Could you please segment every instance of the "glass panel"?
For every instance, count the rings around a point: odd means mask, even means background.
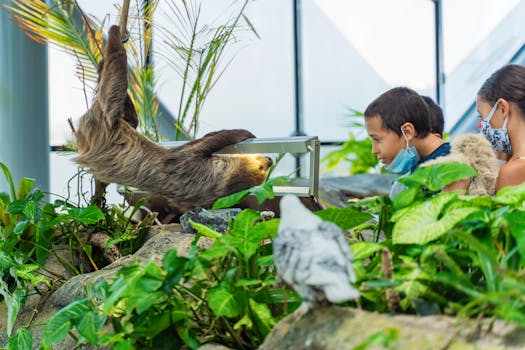
[[[303,0],[303,34],[305,125],[307,134],[318,135],[322,140],[347,139],[349,130],[345,121],[349,108],[363,111],[370,102],[381,93],[394,86],[408,86],[422,93],[434,96],[435,83],[434,7],[432,1],[410,0],[334,1],[318,0]]]
[[[461,1],[443,0],[444,69],[446,74],[445,85],[445,104],[446,128],[450,129],[475,101],[476,94],[482,84],[489,75],[509,61],[525,43],[525,29],[523,25],[523,19],[525,15],[525,1],[513,0],[467,0]]]

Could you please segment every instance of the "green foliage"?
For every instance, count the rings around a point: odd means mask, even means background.
[[[206,342],[216,342],[237,348],[256,348],[279,319],[285,315],[284,307],[297,307],[299,301],[293,292],[276,287],[275,271],[273,267],[271,244],[264,244],[276,236],[278,220],[260,222],[260,214],[251,210],[244,210],[237,217],[230,231],[224,235],[214,235],[216,241],[209,249],[201,250],[196,244],[200,234],[196,238],[187,257],[178,256],[175,250],[167,251],[161,267],[152,262],[142,263],[137,262],[122,268],[117,275],[117,279],[111,283],[104,282],[88,290],[87,297],[76,301],[58,312],[48,323],[44,332],[45,346],[61,341],[66,334],[74,329],[82,336],[78,343],[112,346],[125,343],[130,348],[151,348],[169,339],[174,348],[186,347],[195,348]],[[201,225],[195,225],[199,232],[209,236],[209,230]],[[104,321],[111,325],[111,330],[103,329]]]
[[[95,269],[104,264],[103,251],[95,252],[85,238],[96,232],[106,232],[109,236],[108,246],[117,245],[121,253],[130,254],[141,246],[142,240],[154,218],[150,215],[138,224],[133,224],[130,218],[117,208],[113,208],[102,210],[96,206],[76,207],[67,202],[57,201],[52,204],[44,201],[44,193],[34,186],[35,180],[26,178],[22,179],[16,192],[11,173],[1,161],[0,165],[11,193],[0,193],[0,292],[7,307],[7,334],[11,335],[19,312],[25,304],[26,298],[30,291],[39,293],[42,287],[52,288],[51,279],[60,279],[61,277],[46,269],[45,264],[50,254],[56,255],[55,248],[60,244],[69,246],[71,250],[86,255]],[[81,273],[90,267],[81,265],[76,266],[71,262],[61,258],[60,261],[70,273]],[[13,335],[12,343],[27,342],[27,334],[21,331]],[[131,209],[132,214],[138,210],[138,206]]]
[[[372,152],[372,142],[370,138],[366,138],[358,141],[354,133],[350,133],[348,141],[344,142],[341,148],[330,152],[324,156],[321,162],[326,164],[326,170],[330,170],[332,169],[342,162],[346,162],[350,164],[350,168],[349,170],[351,175],[365,173],[370,173],[371,169],[375,168],[378,164],[378,159]],[[351,108],[348,108],[348,114],[350,121],[349,126],[360,130],[364,130],[364,126],[363,122],[364,114],[361,112]]]
[[[502,189],[495,197],[476,197],[463,195],[459,192],[431,194],[451,182],[474,175],[473,170],[460,164],[440,164],[422,168],[402,180],[409,188],[403,192],[412,194],[392,203],[384,199],[379,207],[371,200],[351,205],[379,214],[377,226],[383,223],[381,232],[387,239],[381,242],[358,242],[351,246],[354,256],[354,266],[362,295],[361,303],[364,308],[376,311],[388,311],[389,307],[386,299],[386,289],[393,289],[400,297],[399,308],[404,312],[421,314],[442,313],[471,317],[482,315],[498,317],[525,326],[525,304],[522,297],[525,286],[525,256],[523,236],[525,185]],[[392,262],[386,264],[380,253],[385,249],[391,252]],[[392,279],[386,279],[385,274],[389,267],[392,271]]]

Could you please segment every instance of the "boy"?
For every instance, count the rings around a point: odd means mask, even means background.
[[[372,151],[389,172],[403,175],[407,175],[411,173],[422,163],[450,153],[450,144],[444,141],[432,131],[429,109],[423,98],[417,92],[405,87],[398,87],[387,91],[374,100],[365,110],[365,126],[368,134],[372,140]],[[394,182],[389,197],[393,200],[405,187],[398,182]]]
[[[443,138],[444,122],[444,118],[443,113],[441,107],[434,102],[429,96],[422,96],[422,97],[426,104],[429,110],[430,124],[431,132],[435,134],[441,138]]]

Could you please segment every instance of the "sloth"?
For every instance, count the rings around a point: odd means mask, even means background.
[[[272,162],[270,158],[260,155],[246,155],[218,156],[213,154],[229,145],[255,137],[251,132],[241,129],[216,131],[176,148],[165,148],[151,141],[136,130],[138,120],[136,112],[128,93],[128,70],[126,52],[121,40],[118,26],[111,26],[104,58],[98,68],[99,76],[97,93],[90,109],[81,117],[75,136],[79,154],[74,160],[81,166],[86,167],[99,183],[117,183],[137,188],[166,198],[171,206],[183,211],[198,207],[210,207],[216,199],[260,184],[265,180]]]

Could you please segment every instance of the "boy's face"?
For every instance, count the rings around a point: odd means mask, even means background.
[[[368,134],[372,141],[372,153],[375,154],[383,165],[389,165],[400,151],[406,147],[406,142],[402,135],[398,135],[392,131],[382,127],[382,120],[380,116],[373,116],[365,118],[365,126]]]

